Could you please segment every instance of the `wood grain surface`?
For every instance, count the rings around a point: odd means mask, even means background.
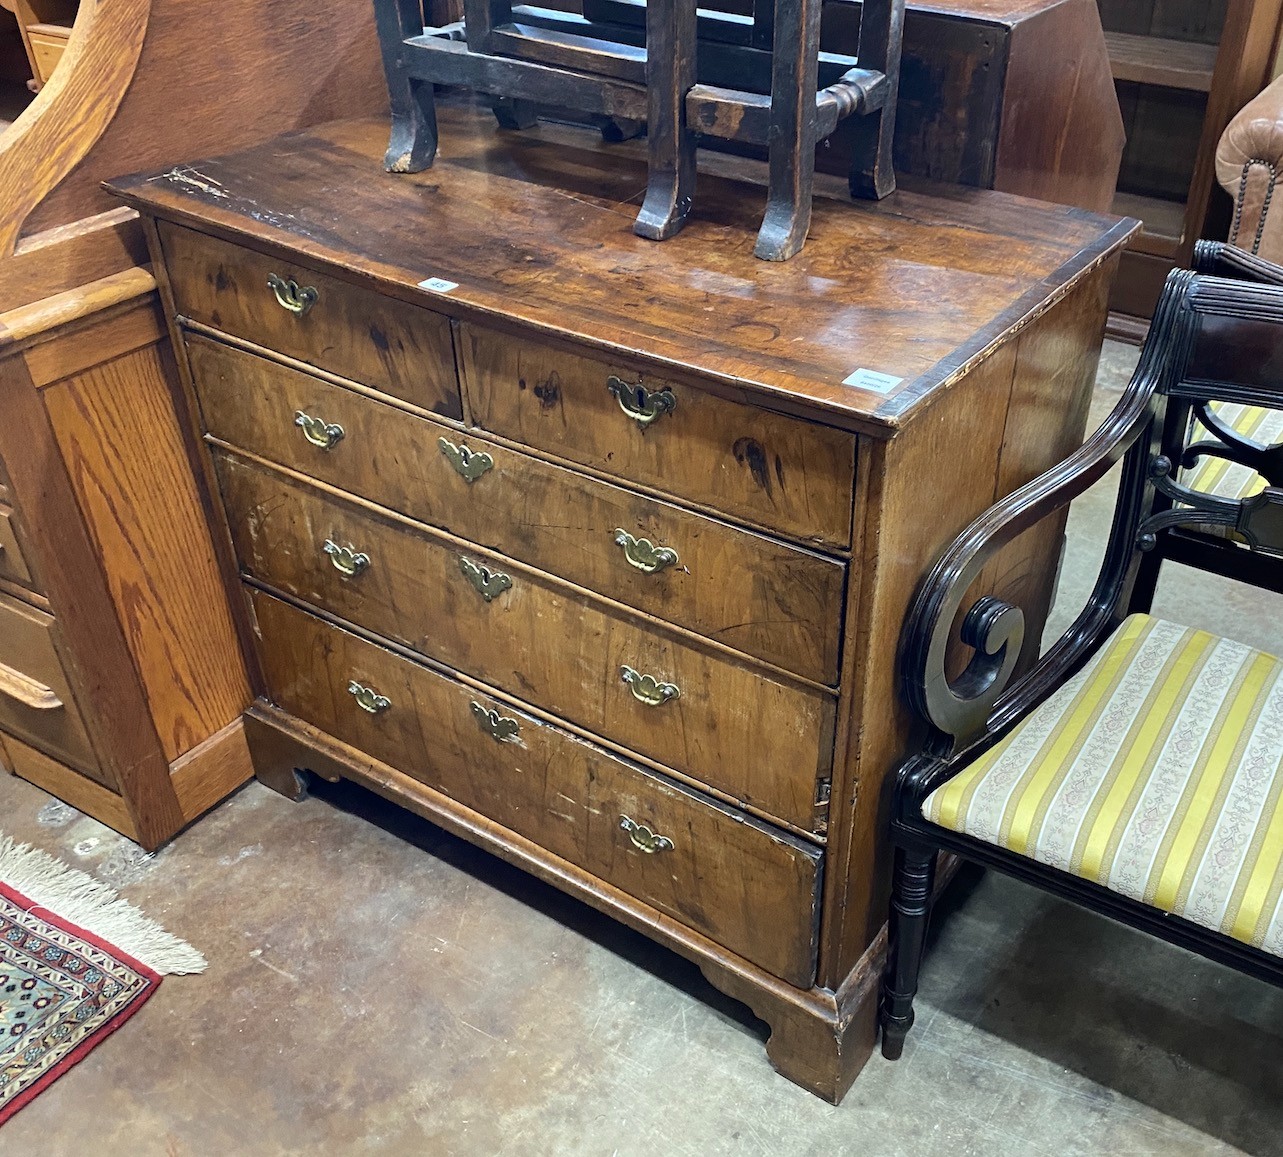
[[[829,692],[797,682],[728,652],[718,652],[498,556],[377,509],[311,486],[245,458],[218,451],[216,461],[231,528],[243,568],[250,576],[528,701],[621,746],[688,775],[805,831],[814,824],[817,780],[829,774],[835,701]],[[655,707],[638,701],[620,675],[624,665],[680,688],[680,696]],[[487,603],[461,571],[462,559],[509,576],[511,584]],[[371,564],[355,578],[342,577],[322,548],[327,540],[367,554]]]
[[[198,335],[186,336],[187,354],[206,429],[216,438],[497,551],[633,607],[819,682],[836,683],[845,567],[842,562],[578,473],[471,433],[465,434],[316,376]],[[678,562],[651,575],[629,564],[616,537],[620,529],[677,552]],[[309,443],[294,422],[299,410],[344,428],[345,437],[327,452]],[[453,468],[440,446],[441,438],[492,460],[486,472],[470,483]]]
[[[819,850],[759,824],[508,706],[260,593],[254,596],[255,615],[264,640],[265,663],[271,700],[300,718],[386,762],[703,933],[794,984],[808,986],[814,971],[815,913],[821,858]],[[624,817],[670,839],[673,846],[650,854],[635,847],[620,822]],[[362,709],[346,689],[353,678],[378,691],[392,703],[376,715]],[[496,710],[517,728],[507,740],[496,741],[478,725],[476,710]]]

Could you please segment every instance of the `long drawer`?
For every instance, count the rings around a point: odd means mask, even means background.
[[[441,527],[585,587],[820,682],[836,683],[845,566],[839,561],[590,478],[430,421],[286,366],[201,337],[188,336],[190,365],[209,434],[430,524]],[[318,445],[308,439],[296,414],[343,434]]]
[[[850,544],[855,462],[855,438],[850,434],[730,401],[687,385],[657,378],[622,361],[601,361],[465,323],[460,328],[461,365],[474,420],[485,429],[617,477],[627,483],[643,485],[805,541],[840,547]]]
[[[751,663],[704,649],[495,555],[225,451],[214,454],[238,556],[246,574],[507,691],[797,827],[809,830],[816,824],[817,780],[830,774],[834,705],[831,693],[780,677]]]
[[[510,707],[258,591],[252,597],[270,698],[290,713],[406,773],[693,928],[794,985],[807,988],[813,980],[822,852]]]
[[[275,258],[162,221],[158,225],[178,313],[182,316],[357,381],[445,417],[460,419],[462,414],[449,321],[444,315],[357,287],[291,261]]]
[[[95,757],[82,719],[77,709],[54,642],[55,627],[52,617],[7,596],[0,595],[0,728],[109,786],[115,786]]]

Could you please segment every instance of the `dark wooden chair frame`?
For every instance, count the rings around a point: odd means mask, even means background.
[[[1163,537],[1141,562],[1134,601],[1148,607],[1153,597],[1162,563],[1169,560],[1277,592],[1283,592],[1283,569],[1273,560],[1224,537],[1201,533],[1198,527],[1179,527]],[[1283,486],[1283,446],[1265,447],[1247,441],[1206,413],[1199,416],[1204,426],[1215,433],[1216,438],[1189,445],[1190,414],[1198,408],[1192,403],[1177,404],[1173,401],[1168,407],[1163,436],[1164,453],[1181,467],[1192,467],[1202,453],[1223,457],[1251,467],[1273,486]],[[1283,286],[1283,267],[1223,242],[1201,241],[1196,244],[1193,263],[1194,271],[1260,284]],[[1170,504],[1170,500],[1159,494],[1157,501],[1159,509]]]
[[[1283,985],[1283,959],[1013,852],[931,823],[922,815],[922,801],[1006,734],[1086,663],[1130,612],[1148,609],[1148,592],[1138,589],[1137,577],[1149,554],[1162,549],[1164,537],[1204,525],[1231,525],[1244,537],[1251,552],[1277,570],[1283,569],[1283,488],[1238,502],[1201,495],[1178,486],[1169,456],[1170,411],[1188,420],[1188,407],[1217,399],[1283,407],[1283,384],[1265,382],[1258,356],[1264,346],[1283,352],[1283,288],[1177,271],[1169,275],[1139,365],[1121,401],[1097,432],[1070,458],[982,513],[950,546],[920,587],[901,639],[901,677],[909,703],[929,729],[922,750],[902,766],[893,785],[891,833],[895,848],[888,957],[882,992],[883,1055],[898,1059],[910,1027],[939,854],[943,850],[1002,872],[1271,983]],[[988,595],[978,599],[963,617],[957,634],[975,653],[962,675],[950,680],[944,659],[968,590],[990,560],[1022,533],[1066,506],[1104,476],[1122,458],[1124,467],[1105,559],[1088,603],[1061,638],[1025,673],[1016,675],[1025,626],[1022,609]]]
[[[762,259],[785,260],[800,251],[809,227],[816,146],[847,116],[859,117],[850,186],[853,195],[880,198],[893,191],[892,146],[905,0],[863,0],[858,59],[819,52],[821,0],[755,0],[752,18],[696,10],[695,0],[588,0],[583,16],[499,0],[464,0],[464,22],[440,28],[425,28],[419,0],[375,0],[376,20],[391,99],[392,131],[384,166],[391,172],[419,172],[431,164],[438,146],[433,84],[459,85],[492,96],[501,125],[512,128],[530,127],[541,108],[570,109],[596,120],[611,140],[648,132],[649,181],[634,231],[649,239],[664,240],[682,229],[695,194],[697,142],[705,136],[766,147],[769,160],[767,207],[755,251]]]

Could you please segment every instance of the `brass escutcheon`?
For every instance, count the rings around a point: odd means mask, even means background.
[[[512,587],[512,579],[508,575],[492,570],[484,565],[476,563],[461,555],[459,562],[461,571],[476,591],[481,594],[485,601],[490,602],[502,592]]]
[[[317,303],[319,296],[318,291],[313,287],[300,287],[294,279],[283,279],[274,272],[267,275],[267,285],[272,290],[279,305],[295,316],[301,318]]]
[[[378,714],[389,709],[392,703],[389,699],[355,680],[350,680],[347,690],[354,697],[359,707],[370,714]]]
[[[518,723],[516,719],[500,715],[497,710],[486,708],[481,704],[473,700],[470,704],[472,712],[485,732],[498,742],[516,741],[518,737]]]
[[[681,696],[677,685],[667,682],[662,682],[650,675],[641,674],[625,664],[620,669],[621,678],[629,687],[634,697],[647,706],[660,706]]]
[[[346,435],[342,426],[334,423],[327,423],[322,419],[311,416],[300,410],[295,412],[294,424],[302,430],[305,437],[310,443],[328,452]]]
[[[652,854],[674,848],[673,840],[655,832],[646,825],[638,823],[626,815],[620,814],[620,828],[628,833],[631,842],[644,853]]]
[[[356,577],[370,566],[371,560],[367,554],[357,551],[351,546],[341,546],[328,538],[323,545],[322,550],[329,558],[335,569],[348,578]]]
[[[658,547],[646,538],[637,538],[621,528],[616,528],[614,535],[614,542],[623,548],[625,558],[630,565],[648,574],[654,574],[669,566],[676,565],[679,560],[677,552],[669,547]]]
[[[664,414],[674,412],[677,398],[667,386],[658,391],[649,391],[641,383],[631,384],[612,374],[606,381],[607,389],[616,399],[622,410],[644,428]]]
[[[438,443],[440,450],[456,471],[470,485],[493,467],[494,463],[492,456],[483,451],[474,451],[463,445],[457,446],[444,437],[440,437]]]

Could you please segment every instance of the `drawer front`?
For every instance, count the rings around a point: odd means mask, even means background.
[[[0,577],[29,587],[33,585],[32,575],[17,540],[13,512],[0,506]]]
[[[774,676],[762,668],[710,653],[491,554],[313,488],[221,451],[215,455],[237,551],[245,572],[263,582],[487,682],[802,829],[815,826],[817,776],[827,776],[832,754],[833,696]],[[351,558],[327,556],[325,542],[367,556],[370,563],[353,578],[343,577],[333,562],[350,566]],[[473,586],[481,567],[490,568],[489,601]]]
[[[349,284],[288,261],[280,260],[161,221],[158,225],[178,312],[183,316],[356,381],[443,416],[456,419],[462,416],[449,321],[445,316]],[[297,308],[307,307],[300,315],[280,302],[291,300],[290,281],[298,292]]]
[[[445,427],[288,367],[194,335],[188,339],[190,362],[207,429],[220,439],[475,542],[819,682],[836,683],[845,567],[838,561],[622,489]],[[330,450],[311,444],[294,421],[298,412],[344,431]],[[476,462],[459,462],[458,448],[490,456],[481,474]],[[644,542],[677,555],[648,554]]]
[[[626,365],[579,356],[465,324],[460,331],[463,373],[476,422],[486,429],[633,483],[656,489],[801,540],[842,547],[850,544],[855,460],[855,436],[717,397],[682,384],[667,382]],[[647,392],[646,404],[638,403],[638,387]]]
[[[0,728],[113,788],[116,784],[99,767],[54,645],[54,620],[46,614],[0,594]]]
[[[700,932],[788,982],[807,988],[814,976],[815,926],[822,854],[817,849],[646,772],[631,763],[268,596],[256,592],[254,605],[271,699],[297,717],[417,779]]]

